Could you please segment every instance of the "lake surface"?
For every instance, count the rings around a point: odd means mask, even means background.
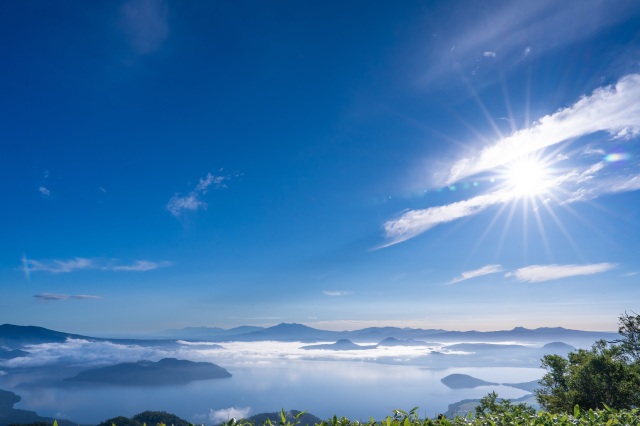
[[[83,424],[94,424],[118,415],[130,416],[145,410],[168,411],[194,423],[211,424],[214,411],[232,408],[250,409],[249,414],[293,409],[306,410],[323,419],[336,415],[365,420],[370,416],[380,419],[392,414],[393,409],[409,410],[418,405],[420,416],[432,416],[446,411],[449,404],[468,398],[480,398],[495,389],[501,397],[517,399],[527,392],[505,386],[483,387],[453,390],[442,384],[439,379],[453,373],[463,373],[485,380],[500,383],[512,383],[529,381],[541,378],[545,370],[530,368],[466,368],[432,369],[416,366],[386,365],[360,361],[285,359],[270,359],[261,361],[243,362],[224,366],[233,374],[231,378],[192,382],[187,384],[157,387],[128,387],[109,385],[54,383],[36,386],[11,386],[7,376],[0,377],[0,387],[13,391],[22,396],[22,401],[14,407],[35,411],[40,415],[58,418],[68,418]]]

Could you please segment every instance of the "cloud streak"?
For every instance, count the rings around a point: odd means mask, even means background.
[[[503,271],[502,266],[498,264],[490,264],[474,270],[462,272],[460,276],[451,280],[451,281],[447,283],[448,285],[457,283],[474,278],[486,275],[497,273]]]
[[[430,229],[440,224],[449,222],[479,213],[484,210],[493,205],[504,203],[512,198],[509,194],[501,191],[491,193],[482,195],[465,200],[446,205],[433,207],[420,210],[410,210],[404,213],[399,217],[395,219],[387,221],[384,225],[385,237],[390,241],[384,245],[385,247],[405,241],[425,232]]]
[[[41,293],[33,296],[33,297],[41,301],[58,301],[71,299],[82,300],[97,300],[103,298],[99,296],[89,295],[69,295],[65,294],[45,293]]]
[[[604,130],[616,137],[630,137],[640,135],[640,75],[634,74],[625,76],[617,84],[597,89],[589,96],[583,97],[572,106],[543,117],[528,128],[518,131],[473,155],[458,160],[451,168],[446,184],[452,184],[462,179],[505,164],[525,155],[562,142]]]
[[[354,293],[351,291],[347,291],[339,290],[335,291],[326,290],[322,292],[324,293],[323,294],[327,296],[336,297],[348,295],[349,295]]]
[[[570,107],[544,117],[529,128],[519,131],[474,155],[458,160],[450,169],[448,183],[453,183],[463,178],[491,169],[497,169],[526,155],[571,138],[576,138],[598,131],[607,131],[616,139],[640,135],[640,79],[640,75],[629,75],[613,86],[608,86],[597,90],[590,96],[584,97]],[[581,163],[574,166],[563,168],[561,174],[554,175],[555,171],[546,164],[549,173],[540,184],[542,190],[537,196],[539,203],[564,205],[592,200],[604,195],[640,190],[640,166],[635,157],[627,153],[605,156],[606,150],[589,146],[580,157]],[[475,215],[493,206],[515,201],[522,198],[523,194],[508,186],[508,184],[491,192],[449,204],[417,210],[409,210],[383,224],[384,234],[387,242],[384,247],[408,240],[440,224],[446,223]],[[557,153],[555,161],[567,161],[568,157]],[[596,163],[585,164],[585,160],[592,162],[594,153],[600,157]],[[626,161],[626,167],[615,167],[616,162]]]
[[[131,0],[122,6],[121,11],[121,19],[122,27],[129,40],[133,50],[140,54],[150,54],[160,49],[167,38],[169,32],[168,19],[169,13],[168,3],[164,0]]]
[[[118,264],[116,260],[105,261],[100,259],[95,259],[78,257],[71,259],[64,259],[42,260],[29,259],[24,255],[21,260],[24,273],[28,278],[33,272],[66,273],[75,272],[85,270],[120,271],[126,271],[141,272],[153,270],[162,267],[170,266],[170,262],[165,261],[155,262],[144,260],[138,260],[131,264]]]
[[[216,176],[210,173],[208,173],[206,177],[200,179],[194,190],[185,195],[178,193],[173,194],[166,207],[167,209],[174,217],[179,218],[188,212],[194,212],[198,210],[207,208],[207,203],[202,200],[203,196],[207,193],[210,188],[217,189],[226,188],[226,181],[230,179],[228,176]]]
[[[579,265],[575,264],[557,265],[559,264],[541,265],[533,265],[518,269],[511,273],[506,274],[507,277],[515,277],[518,281],[534,283],[537,282],[542,282],[578,276],[592,275],[608,271],[617,267],[617,264],[604,262],[606,263],[587,264]]]

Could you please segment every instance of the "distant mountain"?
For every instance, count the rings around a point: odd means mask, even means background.
[[[488,382],[465,374],[451,374],[441,379],[441,382],[451,389],[456,389],[473,388],[481,386],[485,386],[498,385],[497,383]]]
[[[389,337],[393,337],[399,339],[425,339],[429,340],[431,337],[439,334],[445,332],[445,330],[437,329],[420,329],[391,327],[370,327],[358,330],[341,332],[343,334],[342,338],[348,338],[354,341],[367,342],[378,342]]]
[[[28,344],[34,344],[64,342],[67,338],[82,339],[87,339],[92,340],[92,338],[85,336],[61,332],[56,331],[40,327],[32,326],[21,326],[9,324],[0,325],[0,347],[4,347],[10,349],[19,349]]]
[[[250,333],[250,332],[262,330],[265,327],[249,326],[240,326],[229,329],[225,329],[217,327],[188,327],[180,329],[172,329],[164,331],[157,335],[167,338],[190,340],[207,340],[214,339],[231,335]]]
[[[179,384],[197,380],[213,379],[231,377],[230,373],[225,369],[213,363],[188,361],[171,358],[166,358],[156,362],[143,360],[135,363],[123,363],[105,367],[86,370],[73,377],[64,380],[69,381],[98,382],[125,385],[138,385],[142,386],[153,385]]]
[[[282,323],[275,326],[270,327],[255,331],[225,336],[224,340],[249,341],[266,341],[270,340],[281,341],[310,341],[335,340],[340,334],[340,332],[321,330],[306,326],[302,324],[292,323]]]
[[[612,340],[620,337],[617,333],[609,332],[596,332],[566,329],[561,327],[529,329],[521,327],[516,327],[512,330],[492,331],[483,332],[477,331],[449,331],[438,334],[432,339],[442,342],[502,342],[511,341],[544,343],[545,342],[565,342],[573,345],[582,347],[589,346],[599,339]]]
[[[36,412],[32,411],[17,409],[13,408],[14,404],[18,403],[21,399],[21,397],[10,391],[0,390],[0,426],[6,426],[12,424],[21,424],[44,423],[52,424],[54,420],[53,418],[39,416]],[[59,426],[73,426],[77,423],[67,420],[59,420],[58,422]]]
[[[362,350],[375,349],[376,347],[375,345],[371,346],[363,346],[355,344],[347,339],[341,339],[332,344],[323,344],[303,346],[299,349],[310,350],[316,349],[325,350],[343,351],[346,350]]]
[[[214,327],[191,327],[179,330],[168,330],[165,338],[215,342],[238,341],[292,341],[309,342],[334,341],[345,339],[360,343],[386,342],[384,346],[395,343],[389,337],[413,346],[412,341],[420,342],[425,341],[442,343],[463,342],[526,342],[538,345],[547,343],[562,342],[578,347],[589,347],[598,339],[613,340],[620,336],[616,333],[583,331],[560,328],[548,328],[528,329],[519,327],[509,330],[481,332],[477,331],[448,331],[433,329],[417,329],[390,327],[374,327],[351,331],[332,331],[316,329],[302,324],[290,323],[282,323],[275,326],[265,328],[250,326],[242,326],[227,330]],[[117,343],[155,346],[159,344],[167,345],[176,344],[174,340],[111,339],[91,337],[55,331],[40,327],[3,324],[0,328],[0,350],[21,349],[24,345],[55,342],[63,342],[68,338],[83,339],[97,341],[109,341]]]
[[[27,355],[30,353],[25,351],[17,349],[11,350],[4,350],[0,348],[0,359],[5,359],[5,360],[22,357]]]

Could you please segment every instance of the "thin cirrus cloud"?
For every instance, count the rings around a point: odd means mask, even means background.
[[[429,81],[441,81],[442,76],[450,72],[452,66],[468,69],[474,66],[477,53],[487,51],[487,47],[499,47],[502,57],[513,57],[521,59],[523,50],[525,58],[534,52],[539,55],[563,45],[570,44],[589,37],[621,21],[639,13],[633,2],[602,2],[598,0],[586,0],[579,2],[561,2],[550,0],[541,0],[533,2],[504,2],[503,6],[492,9],[484,16],[480,15],[460,29],[453,17],[449,27],[453,30],[449,39],[444,42],[438,37],[434,55],[424,78]],[[583,10],[593,11],[588,19],[576,21],[575,16],[579,16]],[[442,49],[449,49],[453,44],[456,48],[447,55]]]
[[[82,300],[97,300],[103,297],[92,295],[73,295],[50,293],[45,293],[41,293],[33,296],[33,297],[41,301],[59,301],[71,299]]]
[[[615,85],[598,89],[590,96],[583,97],[573,105],[541,119],[529,128],[521,130],[474,155],[459,160],[451,166],[446,183],[452,184],[466,177],[503,166],[509,162],[552,145],[600,131],[605,131],[617,138],[628,139],[640,135],[640,82],[640,75],[627,75]],[[640,190],[640,165],[630,161],[627,167],[608,167],[611,163],[605,157],[604,161],[600,159],[595,163],[568,168],[560,175],[548,178],[545,189],[550,195],[544,201],[562,204],[591,200],[607,194]],[[383,247],[399,243],[415,237],[438,225],[477,214],[492,206],[508,203],[517,199],[522,195],[505,188],[501,188],[495,191],[445,205],[407,211],[383,224],[386,241]],[[602,151],[597,148],[588,147],[589,156],[593,153]]]
[[[121,271],[144,272],[171,265],[168,261],[155,262],[144,260],[139,260],[129,264],[120,264],[114,260],[104,261],[106,260],[77,257],[72,259],[64,259],[42,260],[29,259],[25,256],[22,257],[22,268],[27,276],[35,272],[47,272],[56,274],[61,273],[67,273],[85,270]]]
[[[603,262],[605,263],[585,264],[570,264],[560,265],[556,264],[544,265],[533,265],[521,268],[513,272],[507,273],[505,277],[513,277],[522,282],[542,282],[578,276],[592,275],[605,272],[614,269],[618,265],[613,263]]]
[[[337,290],[333,291],[329,290],[325,290],[324,292],[323,290],[323,294],[327,296],[336,297],[348,295],[353,294],[353,292],[351,291]]]
[[[207,193],[210,188],[217,189],[226,188],[226,181],[230,179],[229,176],[216,176],[209,173],[203,178],[201,178],[196,186],[192,191],[185,195],[178,193],[173,194],[166,207],[169,212],[176,218],[180,218],[186,213],[208,208],[206,203],[202,198]]]
[[[502,266],[498,264],[490,264],[471,271],[462,272],[460,276],[453,279],[446,284],[448,285],[453,284],[468,280],[474,278],[495,273],[502,272],[503,270]]]
[[[169,32],[168,17],[169,19],[169,10],[167,1],[163,0],[130,0],[124,4],[120,10],[120,14],[121,26],[133,50],[139,54],[150,54],[156,52],[161,48],[168,36]]]

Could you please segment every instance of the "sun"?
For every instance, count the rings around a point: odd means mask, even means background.
[[[502,175],[505,187],[513,196],[519,198],[540,196],[549,189],[552,179],[550,167],[546,162],[538,158],[532,157],[523,157],[512,162],[507,165]]]

